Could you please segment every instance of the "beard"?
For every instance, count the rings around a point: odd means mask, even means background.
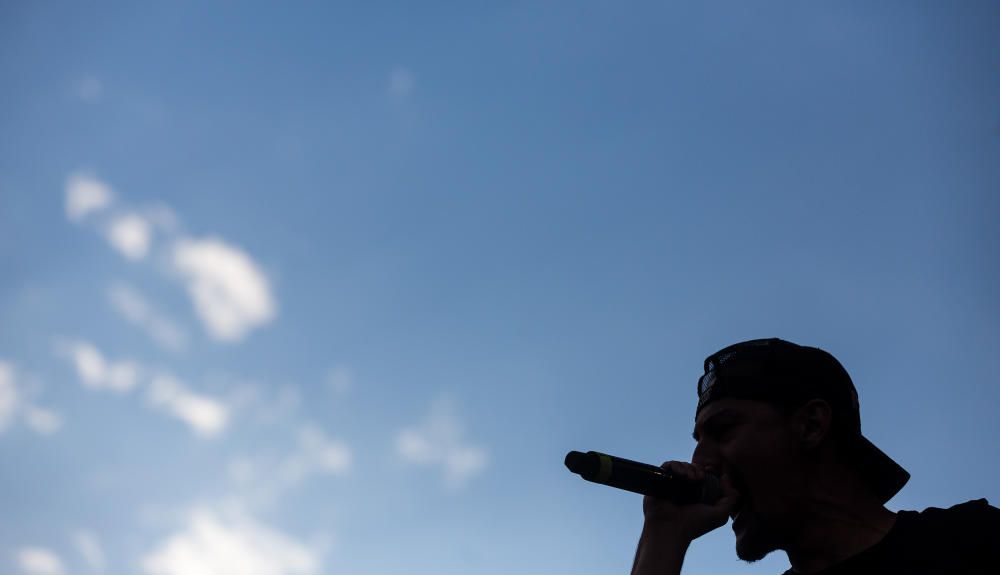
[[[777,530],[770,525],[766,518],[748,512],[745,516],[739,516],[740,525],[736,537],[736,553],[738,558],[749,563],[759,561],[772,552],[781,549],[781,539]]]

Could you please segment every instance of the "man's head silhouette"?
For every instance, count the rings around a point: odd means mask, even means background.
[[[845,368],[828,352],[778,339],[758,339],[729,346],[707,357],[699,383],[694,438],[698,442],[691,462],[731,478],[742,499],[733,515],[738,557],[748,561],[757,561],[776,549],[792,550],[819,517],[850,524],[890,526],[894,516],[882,507],[909,479],[908,473],[861,434],[858,394]]]

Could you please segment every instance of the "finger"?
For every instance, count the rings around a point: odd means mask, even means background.
[[[686,478],[693,480],[698,481],[704,480],[705,476],[705,469],[701,466],[697,464],[691,463],[685,463],[684,465],[687,472]]]
[[[668,461],[661,465],[661,467],[672,475],[691,480],[697,479],[697,469],[691,464],[678,461]]]

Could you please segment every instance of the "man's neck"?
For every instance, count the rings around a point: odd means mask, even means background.
[[[896,514],[878,503],[870,502],[866,505],[844,506],[832,506],[820,504],[808,514],[809,520],[802,524],[794,544],[786,550],[794,572],[806,575],[818,573],[873,546],[882,540],[895,524]]]

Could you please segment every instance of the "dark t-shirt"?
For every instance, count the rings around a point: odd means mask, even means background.
[[[819,575],[988,575],[1000,575],[1000,509],[990,506],[986,499],[977,499],[946,509],[929,507],[922,512],[910,511],[899,511],[894,526],[877,544],[823,571]],[[784,575],[797,575],[793,570],[787,570]]]

